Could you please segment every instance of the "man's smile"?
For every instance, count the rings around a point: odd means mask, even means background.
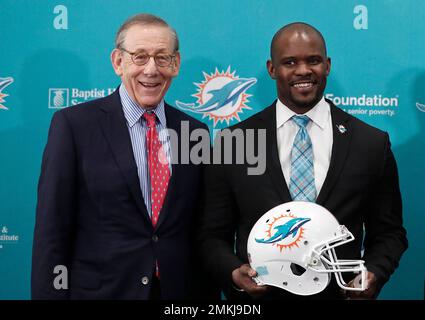
[[[161,85],[160,84],[159,82],[145,82],[139,81],[139,85],[140,83],[143,87],[151,89],[151,88],[155,88]]]
[[[317,81],[309,80],[308,81],[304,80],[302,81],[295,81],[290,84],[291,86],[291,87],[295,88],[297,92],[304,93],[310,92],[317,84]]]

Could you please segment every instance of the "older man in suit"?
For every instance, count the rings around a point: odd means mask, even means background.
[[[275,35],[271,44],[271,59],[266,63],[269,74],[276,82],[278,99],[272,105],[245,121],[231,128],[232,132],[265,129],[266,141],[254,141],[254,149],[258,150],[258,143],[266,143],[265,162],[266,166],[265,174],[251,176],[248,171],[249,164],[213,164],[207,168],[205,182],[207,189],[199,237],[203,259],[210,271],[221,284],[229,298],[296,299],[300,297],[278,288],[258,285],[252,279],[257,273],[248,265],[247,241],[250,230],[257,220],[266,212],[277,205],[295,200],[316,202],[326,208],[353,233],[355,240],[342,246],[337,251],[339,259],[360,259],[363,246],[364,252],[363,259],[367,268],[367,288],[363,291],[343,291],[338,287],[334,278],[325,290],[309,298],[315,299],[326,298],[374,298],[396,268],[403,252],[407,249],[406,232],[402,225],[402,208],[396,163],[391,148],[388,134],[353,117],[339,109],[323,96],[331,66],[323,37],[317,29],[305,23],[294,23],[283,27]],[[226,144],[218,143],[215,152],[227,150],[217,149]],[[350,286],[354,286],[353,277],[347,280]],[[298,143],[301,136],[305,144],[301,147]],[[222,142],[224,135],[220,135],[217,141]],[[237,152],[233,145],[233,153]]]
[[[159,17],[147,14],[139,14],[127,20],[117,32],[115,47],[111,55],[113,68],[122,81],[118,89],[109,96],[54,113],[42,162],[34,237],[32,269],[32,298],[37,299],[181,299],[209,297],[207,288],[196,288],[200,281],[195,277],[200,264],[196,263],[193,236],[193,228],[198,210],[198,199],[201,191],[202,165],[182,164],[172,156],[180,154],[166,130],[172,130],[180,137],[183,122],[190,132],[197,129],[208,130],[206,126],[171,107],[163,101],[173,78],[178,74],[180,66],[179,42],[175,30]],[[63,274],[53,273],[66,267],[68,277],[55,284],[55,279]]]

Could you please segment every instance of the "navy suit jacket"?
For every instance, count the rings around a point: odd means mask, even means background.
[[[368,125],[334,106],[332,102],[327,100],[330,105],[333,133],[333,143],[329,169],[325,180],[316,202],[329,210],[341,224],[345,225],[354,234],[355,240],[337,248],[338,259],[361,259],[361,254],[364,224],[366,230],[364,240],[364,258],[367,269],[378,277],[378,287],[382,287],[397,267],[402,254],[407,248],[406,232],[402,224],[402,207],[396,163],[390,145],[388,134]],[[266,169],[263,175],[247,175],[247,168],[256,166],[245,163],[239,164],[210,165],[206,168],[206,188],[203,214],[199,234],[201,254],[210,271],[222,285],[229,298],[248,298],[247,294],[233,290],[231,272],[244,263],[248,263],[247,250],[247,240],[252,227],[261,216],[275,206],[292,200],[281,168],[277,146],[276,121],[276,104],[272,105],[248,119],[230,128],[239,130],[266,129]],[[265,299],[283,298],[300,299],[342,298],[332,275],[332,282],[322,293],[309,297],[295,296],[282,289],[272,287]],[[346,131],[337,130],[339,125],[343,125]],[[254,148],[258,156],[258,140]]]
[[[202,165],[184,164],[173,164],[170,183],[157,225],[153,227],[142,196],[130,138],[118,91],[109,96],[56,112],[53,117],[43,158],[38,190],[38,198],[33,248],[32,271],[32,299],[148,299],[154,264],[157,259],[160,270],[160,282],[163,299],[203,298],[195,286],[201,282],[196,277],[194,247],[194,226],[198,212],[198,199],[202,190]],[[168,128],[174,129],[181,138],[181,121],[189,121],[189,134],[198,127],[207,130],[206,126],[166,104],[165,109]],[[68,268],[68,290],[58,290],[53,287],[54,279],[59,275],[52,272],[57,264]]]

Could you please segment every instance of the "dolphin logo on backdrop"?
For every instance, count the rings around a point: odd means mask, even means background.
[[[191,96],[197,98],[196,103],[185,103],[176,100],[176,106],[182,110],[195,113],[202,114],[203,118],[207,117],[214,122],[214,127],[220,122],[226,121],[227,125],[234,119],[241,122],[239,115],[245,109],[252,109],[246,103],[251,95],[245,92],[257,82],[257,78],[241,78],[235,75],[235,71],[231,72],[229,66],[226,71],[219,72],[216,67],[215,73],[209,74],[203,72],[204,80],[200,83],[193,83],[198,87],[198,91]]]
[[[1,78],[0,76],[0,109],[8,110],[8,108],[1,103],[5,102],[5,100],[3,98],[7,97],[9,95],[2,92],[7,86],[11,84],[14,80],[12,77],[7,77]]]

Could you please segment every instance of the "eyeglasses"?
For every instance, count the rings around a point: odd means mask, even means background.
[[[153,57],[156,65],[160,67],[169,67],[172,63],[176,55],[164,54],[150,55],[144,52],[131,52],[121,47],[119,47],[119,49],[129,54],[130,55],[132,60],[135,65],[140,66],[146,65],[149,61],[151,57]]]

